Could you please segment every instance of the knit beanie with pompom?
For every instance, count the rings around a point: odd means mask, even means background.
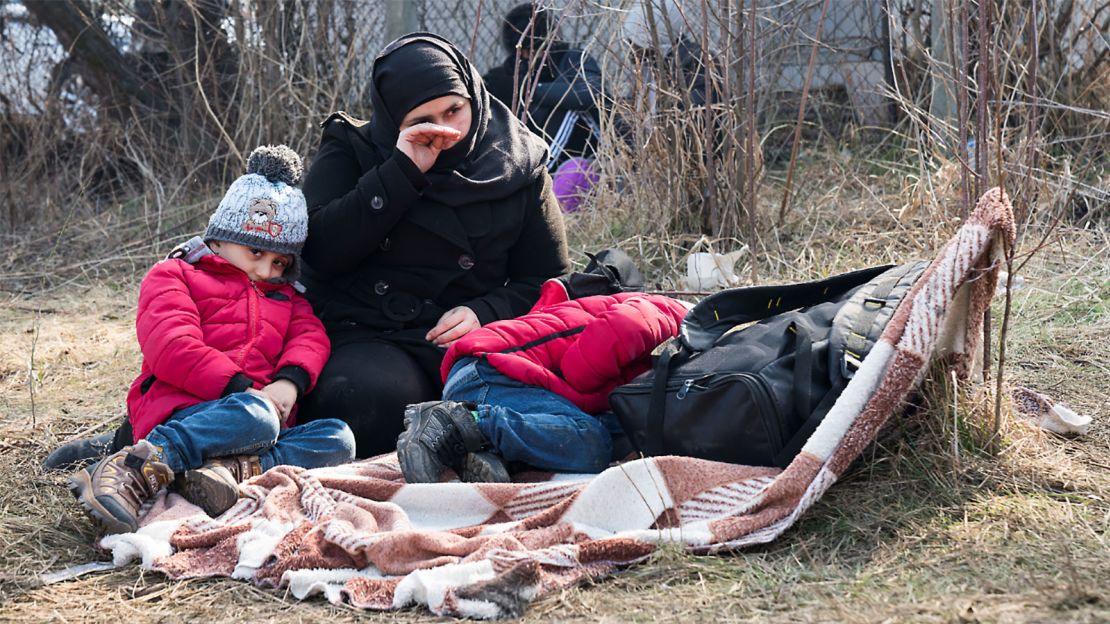
[[[205,241],[223,241],[241,244],[256,249],[292,255],[296,260],[303,247],[307,234],[308,221],[306,201],[302,191],[298,188],[303,174],[302,160],[294,151],[285,145],[264,145],[255,149],[248,158],[247,173],[234,181],[210,218],[204,237]]]

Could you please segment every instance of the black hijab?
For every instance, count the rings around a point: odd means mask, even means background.
[[[424,197],[452,206],[501,199],[534,182],[542,173],[547,157],[547,148],[543,141],[532,133],[498,100],[489,97],[480,76],[463,54],[445,39],[431,33],[415,33],[403,36],[386,46],[374,62],[371,95],[373,113],[370,121],[371,139],[378,156],[384,161],[395,148],[401,119],[415,106],[443,95],[462,95],[470,99],[472,116],[470,132],[454,146],[440,154],[435,164],[425,175],[431,184],[423,193]]]

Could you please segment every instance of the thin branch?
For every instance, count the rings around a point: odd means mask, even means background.
[[[796,165],[801,138],[802,127],[806,108],[807,100],[814,72],[818,50],[820,46],[822,30],[831,0],[824,0],[813,43],[807,65],[807,69],[800,100],[793,141],[784,192],[778,215],[778,223],[781,227],[783,223],[791,192],[794,173]]]

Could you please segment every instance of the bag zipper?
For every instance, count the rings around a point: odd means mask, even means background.
[[[772,397],[763,380],[754,375],[740,373],[748,385],[757,407],[769,439],[774,446],[776,454],[783,446],[780,418]]]

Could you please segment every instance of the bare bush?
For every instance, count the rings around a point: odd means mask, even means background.
[[[596,244],[646,237],[676,251],[646,254],[672,266],[703,236],[732,248],[781,249],[800,223],[810,228],[817,173],[842,169],[841,156],[850,152],[862,169],[905,178],[904,222],[941,229],[967,210],[978,188],[1001,183],[1015,193],[1023,222],[1051,222],[1056,218],[1097,219],[1106,202],[1110,2],[1095,0],[994,1],[980,5],[934,0],[760,2],[748,0],[683,0],[673,20],[659,0],[567,0],[547,3],[556,12],[562,37],[597,58],[603,70],[601,142],[596,163],[602,177],[574,225]],[[30,52],[4,37],[3,60],[21,59],[27,85],[48,65],[48,88],[22,87],[1,99],[0,229],[14,241],[65,240],[63,247],[108,255],[120,241],[153,244],[196,229],[209,201],[241,170],[244,151],[260,143],[284,141],[306,156],[315,148],[318,122],[331,110],[345,109],[366,117],[371,57],[399,25],[441,31],[486,66],[499,60],[500,17],[516,0],[490,0],[453,6],[426,0],[402,6],[405,23],[387,23],[397,7],[387,1],[313,0],[242,2],[227,0],[24,0],[28,11],[5,14],[6,26],[18,22],[47,43]],[[634,48],[620,26],[635,7],[647,7],[648,42]],[[40,257],[40,249],[14,256],[16,262]],[[118,236],[92,237],[97,227]]]

